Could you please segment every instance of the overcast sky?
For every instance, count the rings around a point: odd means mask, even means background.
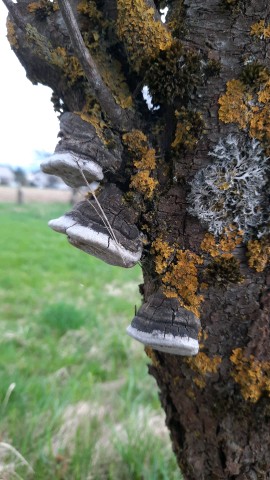
[[[38,165],[39,161],[39,154],[36,152],[53,152],[57,142],[57,136],[59,123],[56,114],[50,101],[51,93],[50,89],[41,85],[35,86],[26,78],[25,70],[19,62],[16,56],[10,48],[6,36],[6,23],[7,11],[1,0],[0,1],[0,41],[1,63],[0,86],[0,118],[1,132],[0,136],[1,140],[0,145],[0,164],[8,164],[12,166],[21,166],[27,168]]]

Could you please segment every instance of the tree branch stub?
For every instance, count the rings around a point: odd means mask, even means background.
[[[65,22],[76,54],[80,61],[88,81],[103,111],[114,128],[124,131],[130,129],[130,121],[125,111],[121,107],[117,105],[110,91],[104,82],[90,53],[86,47],[84,42],[70,3],[66,0],[59,0],[59,6]]]

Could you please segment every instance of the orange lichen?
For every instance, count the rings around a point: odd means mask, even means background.
[[[77,11],[82,14],[89,16],[90,18],[94,18],[95,20],[99,20],[102,18],[102,14],[101,13],[97,8],[96,4],[94,1],[82,0],[77,6]]]
[[[196,294],[199,287],[198,274],[197,266],[203,263],[203,260],[197,255],[189,250],[177,250],[175,259],[175,263],[172,263],[168,271],[162,276],[162,280],[164,287],[164,292],[167,297],[172,298],[178,298],[180,305],[193,312],[197,316],[199,316],[199,309],[200,305],[203,300],[203,296]]]
[[[243,236],[244,232],[242,231],[237,230],[232,227],[230,228],[226,228],[223,233],[220,240],[219,245],[220,250],[228,254],[232,252],[237,246],[241,244],[243,240]]]
[[[215,259],[208,263],[203,275],[208,285],[214,284],[215,286],[219,285],[224,287],[230,283],[240,283],[243,279],[240,270],[240,262],[234,257],[233,252],[237,245],[241,244],[243,239],[243,233],[232,228],[231,229],[227,228],[222,235],[219,242],[216,241],[214,235],[207,233],[204,238],[201,244],[201,249],[206,255],[206,260],[208,260],[207,255]],[[202,283],[201,288],[203,288]]]
[[[217,243],[216,242],[214,235],[210,233],[206,233],[202,242],[201,243],[200,247],[202,251],[203,251],[210,254],[210,256],[213,257],[213,258],[221,254],[220,253],[219,244]]]
[[[261,39],[269,39],[270,37],[270,24],[266,25],[264,20],[263,19],[258,22],[252,25],[251,27],[250,34]]]
[[[266,141],[268,144],[270,140],[270,80],[268,80],[258,93],[258,102],[260,103],[251,107],[252,115],[250,121],[250,135],[256,138],[261,141]]]
[[[145,199],[150,199],[153,197],[154,191],[158,183],[156,179],[151,176],[156,167],[155,149],[149,148],[146,136],[140,130],[134,130],[123,135],[122,139],[124,144],[127,148],[130,155],[133,160],[133,166],[137,170],[135,174],[131,176],[130,188],[134,189],[142,194]]]
[[[197,266],[203,263],[203,259],[191,251],[179,249],[176,245],[169,245],[162,237],[158,237],[152,244],[152,248],[151,252],[155,255],[155,270],[160,276],[164,295],[169,298],[177,298],[181,306],[185,307],[188,310],[192,311],[195,315],[199,316],[199,309],[200,305],[203,300],[203,297],[197,293],[199,286]]]
[[[7,29],[7,38],[12,48],[17,49],[19,46],[16,34],[15,27],[14,23],[7,19],[6,25]]]
[[[160,366],[160,363],[158,359],[156,351],[151,348],[152,347],[145,346],[145,349],[144,349],[147,356],[151,359],[153,366],[157,368],[158,367]]]
[[[59,7],[57,2],[53,1],[53,2],[46,0],[38,0],[40,1],[33,2],[28,4],[27,8],[30,13],[40,13],[45,15],[43,16],[50,15],[51,12],[59,10]]]
[[[262,142],[266,149],[266,154],[269,154],[270,128],[270,82],[268,70],[262,68],[254,85],[244,84],[242,81],[233,79],[227,82],[227,88],[226,93],[219,98],[219,119],[225,123],[236,123],[240,128],[248,131],[251,137],[258,139]]]
[[[34,13],[35,12],[41,8],[45,6],[46,6],[47,2],[46,0],[40,0],[40,1],[29,3],[31,4],[28,4],[27,8],[30,13]]]
[[[109,56],[106,52],[99,49],[98,54],[96,51],[93,55],[97,65],[100,73],[104,81],[111,91],[113,95],[116,102],[124,109],[132,107],[133,103],[132,97],[125,77],[123,73],[121,63],[114,59]]]
[[[150,176],[150,172],[147,170],[141,170],[143,171],[138,171],[136,174],[131,177],[130,188],[131,188],[137,191],[143,195],[145,199],[150,199],[153,197],[154,191],[158,183],[159,182],[151,177]]]
[[[255,403],[259,400],[263,393],[267,393],[270,397],[270,361],[257,361],[253,355],[246,357],[243,351],[241,348],[237,348],[232,351],[230,359],[234,367],[231,374],[234,379],[240,386],[241,392],[245,400]]]
[[[53,47],[49,40],[38,31],[33,25],[27,24],[25,29],[28,41],[30,42],[35,54],[44,59],[49,63],[58,67],[61,69],[68,80],[68,85],[73,86],[76,81],[84,78],[85,76],[79,61],[75,56],[69,54],[65,48],[58,46],[57,48],[53,48]]]
[[[122,138],[125,145],[133,157],[137,155],[137,158],[139,158],[147,152],[147,144],[148,146],[147,138],[143,133],[142,131],[138,130],[132,130],[132,131],[124,134]]]
[[[239,245],[243,242],[243,231],[238,231],[232,228],[230,229],[226,228],[220,238],[219,242],[216,241],[214,235],[210,233],[206,234],[202,242],[200,247],[204,252],[209,254],[212,258],[220,256],[227,259],[233,256],[231,252]]]
[[[205,388],[206,384],[207,377],[208,377],[212,374],[216,374],[221,363],[222,359],[219,355],[212,358],[208,357],[205,353],[199,352],[196,356],[187,358],[186,357],[185,361],[189,366],[197,375],[193,378],[194,383],[201,389]]]
[[[252,98],[249,94],[246,93],[245,85],[239,80],[234,79],[227,82],[227,88],[226,93],[219,98],[218,102],[220,106],[219,111],[219,119],[225,123],[237,123],[240,128],[244,129],[247,127],[250,117],[250,109],[248,105]]]
[[[169,245],[169,243],[163,240],[162,237],[158,237],[152,244],[152,253],[155,253],[155,269],[158,274],[162,273],[166,270],[175,251],[175,248]]]
[[[255,269],[258,272],[262,272],[270,262],[270,246],[269,239],[264,239],[260,240],[250,240],[247,244],[247,251],[248,263],[250,267]]]
[[[172,42],[172,38],[165,26],[160,21],[155,19],[155,13],[153,8],[149,8],[144,0],[117,0],[117,6],[118,10],[117,31],[119,37],[123,42],[134,69],[139,72],[143,66],[157,56],[160,50],[164,50],[170,46]]]
[[[111,55],[110,46],[108,42],[106,33],[109,26],[109,22],[98,9],[95,2],[84,0],[78,4],[77,9],[80,13],[89,17],[88,22],[89,26],[87,30],[82,33],[86,47],[90,50],[103,80],[111,91],[116,102],[123,108],[131,108],[133,103],[132,96],[121,63]]]
[[[73,112],[79,115],[81,119],[89,123],[94,127],[96,132],[98,136],[103,142],[105,144],[107,143],[106,139],[104,135],[104,131],[106,124],[102,118],[102,114],[100,106],[92,96],[88,96],[85,104],[81,112]]]

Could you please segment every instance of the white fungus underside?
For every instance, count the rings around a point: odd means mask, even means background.
[[[199,346],[198,341],[187,336],[182,337],[169,334],[165,334],[159,330],[155,330],[151,333],[148,333],[138,330],[130,325],[127,329],[127,332],[131,337],[140,342],[155,349],[160,351],[177,355],[190,356],[198,354]]]
[[[116,243],[108,234],[98,232],[91,228],[82,226],[76,223],[76,221],[69,216],[65,215],[51,221],[47,224],[54,230],[61,233],[65,233],[69,238],[70,243],[78,244],[82,244],[85,246],[89,246],[89,253],[91,253],[95,256],[111,263],[110,259],[115,259],[115,264],[120,266],[131,267],[135,265],[140,259],[142,252],[142,248],[138,248],[137,252],[133,252]]]
[[[102,180],[104,177],[102,169],[98,164],[91,160],[86,160],[75,154],[67,152],[61,153],[56,153],[49,157],[40,165],[43,172],[47,173],[52,172],[56,169],[63,168],[63,166],[68,168],[78,170],[80,173],[80,167],[83,171],[85,175],[89,174],[93,179],[98,180]]]

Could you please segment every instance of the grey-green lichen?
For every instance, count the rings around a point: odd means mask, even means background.
[[[231,226],[243,232],[246,239],[256,233],[260,235],[268,233],[269,215],[269,205],[268,200],[269,192],[267,187],[267,174],[269,174],[269,160],[265,155],[259,142],[246,136],[236,136],[230,135],[218,143],[209,155],[214,159],[213,163],[198,171],[191,184],[191,191],[188,197],[189,205],[189,213],[198,217],[203,224],[215,235],[220,235],[225,229]]]

